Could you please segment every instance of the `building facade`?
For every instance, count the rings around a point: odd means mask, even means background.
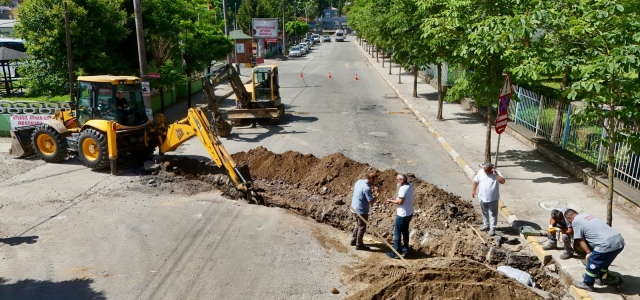
[[[317,20],[317,24],[321,26],[323,30],[328,30],[347,29],[347,16],[338,16],[338,9],[332,7],[323,10],[322,16]]]

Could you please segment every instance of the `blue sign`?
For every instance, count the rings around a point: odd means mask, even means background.
[[[311,24],[308,24],[310,28],[314,28],[315,26],[315,24],[313,23],[309,23]]]

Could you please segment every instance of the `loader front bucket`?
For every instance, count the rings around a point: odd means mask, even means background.
[[[12,145],[9,154],[14,156],[18,158],[25,158],[36,154],[33,148],[33,144],[31,138],[34,131],[39,125],[33,125],[29,126],[19,127],[14,130],[11,130],[10,132],[12,139]]]

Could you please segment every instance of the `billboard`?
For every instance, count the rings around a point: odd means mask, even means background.
[[[252,20],[253,38],[278,38],[278,19],[274,18],[253,18]]]

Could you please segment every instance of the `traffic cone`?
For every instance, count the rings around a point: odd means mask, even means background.
[[[356,82],[358,79],[359,81],[358,76],[356,72],[355,78]]]
[[[330,72],[329,71],[328,78],[331,79],[332,77],[332,76]]]
[[[300,73],[299,77],[302,78],[303,78],[303,75],[301,70]]]

